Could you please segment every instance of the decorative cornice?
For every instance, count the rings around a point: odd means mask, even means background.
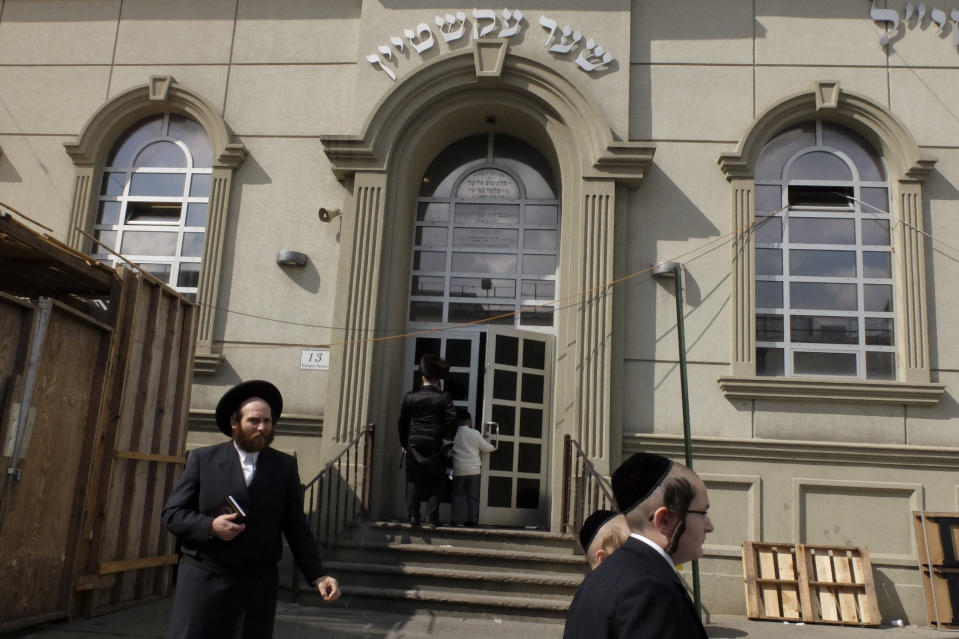
[[[194,360],[193,371],[194,375],[207,376],[215,374],[224,359],[223,355],[219,353],[215,353],[207,352],[203,353],[197,352],[194,356]]]
[[[322,436],[323,424],[324,420],[322,415],[283,413],[277,424],[277,434],[316,437]],[[191,409],[189,413],[189,427],[191,431],[210,432],[220,432],[215,422],[215,411],[207,409]]]
[[[940,401],[945,391],[945,385],[937,383],[915,383],[892,381],[875,381],[753,377],[719,377],[718,382],[727,399],[758,399],[800,401],[834,401],[933,406]]]
[[[764,145],[778,132],[797,123],[822,118],[848,127],[862,134],[882,153],[893,177],[904,176],[918,169],[915,179],[925,179],[919,177],[927,168],[931,169],[931,160],[922,156],[922,152],[906,127],[886,108],[866,98],[842,89],[837,82],[816,81],[809,90],[788,97],[770,107],[757,118],[738,144],[736,151],[721,154],[717,161],[728,181],[736,178],[751,179],[756,161]]]
[[[920,159],[911,167],[907,171],[905,175],[908,180],[920,183],[924,183],[931,173],[933,172],[936,162],[935,160],[927,159]]]
[[[338,135],[320,137],[325,152],[331,163],[331,169],[337,179],[341,181],[357,171],[383,170],[383,160],[379,158],[367,141],[360,136]]]
[[[115,140],[127,127],[144,118],[154,114],[172,111],[181,113],[197,121],[209,135],[216,167],[236,168],[247,155],[242,143],[234,142],[224,119],[206,100],[180,84],[171,76],[150,76],[148,83],[132,88],[110,99],[89,119],[75,141],[64,143],[65,150],[76,166],[97,166],[104,161],[106,154]]]
[[[227,143],[214,164],[218,167],[231,168],[236,168],[240,166],[247,156],[247,148],[241,143]]]
[[[598,157],[592,167],[603,175],[599,177],[612,177],[617,181],[631,187],[639,187],[652,163],[656,147],[654,143],[627,141],[629,142],[613,142],[608,145],[605,153]],[[595,176],[586,175],[587,178]]]
[[[569,144],[583,161],[584,177],[596,179],[614,177],[635,185],[648,167],[649,145],[615,141],[606,117],[593,100],[568,78],[540,62],[511,53],[506,54],[498,76],[478,77],[473,47],[444,54],[422,66],[397,82],[372,110],[359,135],[320,137],[333,172],[340,181],[359,171],[383,171],[390,163],[390,156],[407,147],[409,137],[417,135],[423,122],[449,116],[458,109],[474,109],[482,103],[506,105],[512,110],[539,121],[545,118],[559,122],[569,131]]]
[[[838,464],[855,466],[924,468],[935,470],[959,467],[959,448],[822,442],[815,441],[696,437],[692,441],[693,458],[729,461],[750,460],[763,463],[776,462],[795,463]],[[666,456],[681,459],[685,453],[682,435],[644,434],[628,434],[623,437],[623,455],[642,451],[656,453]],[[741,466],[737,472],[743,472]]]

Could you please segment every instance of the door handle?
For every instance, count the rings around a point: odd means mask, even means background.
[[[498,441],[499,430],[499,423],[492,421],[483,422],[482,436],[489,441],[491,437],[496,435]]]

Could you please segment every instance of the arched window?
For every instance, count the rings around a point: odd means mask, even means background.
[[[128,128],[116,141],[105,161],[94,229],[95,237],[112,250],[121,254],[192,300],[197,297],[207,218],[213,164],[211,143],[203,127],[182,115],[167,113],[145,118]],[[93,252],[101,261],[113,265],[120,260],[98,245]]]
[[[896,380],[894,292],[889,185],[883,159],[867,141],[846,128],[823,121],[813,121],[783,130],[767,142],[758,159],[755,172],[755,252],[756,374],[762,376],[840,376],[871,380]]]
[[[536,307],[555,300],[560,221],[558,192],[546,160],[526,143],[505,135],[468,137],[450,146],[438,156],[424,176],[418,201],[413,251],[409,315],[411,325],[461,324],[493,318],[489,323],[552,329],[554,322],[552,306]]]

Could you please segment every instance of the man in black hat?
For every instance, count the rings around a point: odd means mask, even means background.
[[[567,614],[564,639],[593,639],[598,636],[614,639],[708,639],[700,618],[675,569],[676,565],[701,557],[705,536],[714,529],[708,517],[709,502],[705,484],[692,470],[658,455],[640,453],[627,460],[612,475],[613,492],[632,533],[623,546],[587,575],[577,592]]]
[[[451,396],[440,388],[440,380],[447,376],[450,364],[435,355],[424,354],[420,362],[421,386],[405,394],[398,423],[400,443],[405,456],[407,488],[407,513],[411,525],[418,526],[420,522],[420,501],[428,500],[427,516],[430,523],[436,526],[439,522],[438,510],[443,482],[447,471],[448,447],[443,441],[453,442],[458,422],[456,412]]]
[[[177,639],[265,639],[272,636],[276,606],[278,579],[277,563],[281,554],[281,532],[286,538],[295,560],[306,578],[328,602],[340,597],[337,580],[323,573],[317,547],[303,510],[303,494],[295,458],[270,448],[274,433],[274,425],[282,412],[282,396],[270,382],[255,380],[237,385],[225,393],[216,407],[216,424],[232,441],[195,450],[190,454],[183,474],[170,496],[161,515],[164,524],[181,542],[181,559],[168,636]]]

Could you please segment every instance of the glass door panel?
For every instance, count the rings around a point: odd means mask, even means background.
[[[480,512],[480,521],[485,524],[522,527],[545,527],[548,523],[548,486],[549,410],[551,391],[552,336],[504,327],[491,327],[487,335],[485,384],[483,396],[483,420],[495,422],[492,440],[497,449],[483,460]]]

